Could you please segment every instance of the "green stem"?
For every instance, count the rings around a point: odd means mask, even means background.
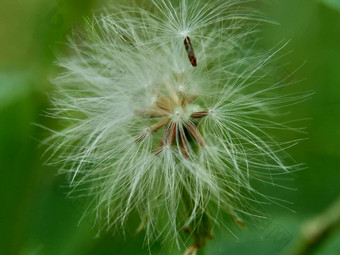
[[[301,236],[298,244],[294,252],[290,253],[296,255],[302,255],[313,254],[331,234],[335,230],[340,227],[340,195],[337,200],[324,212],[320,215],[311,220],[304,225],[301,232]]]
[[[185,253],[185,255],[190,255],[195,254],[204,255],[204,247],[205,247],[208,240],[212,240],[214,237],[212,233],[212,225],[208,215],[204,212],[199,213],[201,214],[196,215],[196,217],[194,221],[188,227],[188,232],[193,236],[194,240],[194,244],[187,249]],[[194,208],[193,207],[193,202],[184,188],[183,191],[183,199],[187,212],[189,218],[192,213]]]

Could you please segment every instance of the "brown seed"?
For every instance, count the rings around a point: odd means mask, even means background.
[[[157,131],[166,125],[167,125],[170,120],[169,118],[164,118],[162,119],[158,122],[154,124],[150,127],[150,132],[155,132]],[[147,136],[148,132],[146,131],[142,133],[134,138],[135,143],[136,142],[140,142],[141,141]]]
[[[155,153],[155,156],[157,156],[161,153],[163,145],[164,145],[163,141],[162,140],[160,141]]]
[[[196,96],[191,96],[187,97],[186,95],[182,94],[181,105],[182,108],[184,108],[189,104],[193,102],[196,98]]]
[[[162,96],[160,97],[159,97],[156,103],[156,106],[161,109],[165,111],[169,111],[171,108],[171,103],[166,97]]]
[[[152,109],[144,111],[140,110],[135,110],[135,114],[139,116],[146,117],[155,118],[164,117],[169,115],[169,112],[166,111],[155,107]]]
[[[197,61],[194,51],[193,46],[192,46],[190,38],[188,36],[184,39],[184,43],[186,51],[188,55],[189,60],[192,65],[192,66],[196,67],[197,65]]]
[[[157,131],[169,123],[170,119],[168,118],[164,118],[162,119],[158,122],[152,125],[151,128],[152,131],[155,132]]]
[[[180,145],[181,147],[182,154],[184,158],[189,158],[189,154],[188,149],[187,142],[184,132],[184,130],[179,130]]]
[[[202,148],[204,148],[205,147],[203,138],[197,129],[193,124],[189,123],[188,123],[186,127],[187,129],[198,143],[199,143]]]
[[[147,133],[143,132],[145,133],[143,133],[139,135],[134,138],[134,141],[137,143],[143,140],[147,135]]]
[[[166,132],[167,132],[167,143],[170,145],[172,145],[176,136],[177,125],[174,123],[172,123]]]
[[[202,111],[198,112],[195,112],[190,115],[191,118],[200,118],[205,117],[209,115],[209,111]]]

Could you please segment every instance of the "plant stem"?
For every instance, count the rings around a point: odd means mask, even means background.
[[[301,232],[301,236],[295,251],[290,254],[296,255],[300,255],[311,254],[315,252],[331,234],[335,230],[340,227],[340,195],[331,205],[328,209],[318,216],[311,220],[307,222],[302,228]]]

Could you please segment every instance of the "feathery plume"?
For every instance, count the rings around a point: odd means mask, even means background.
[[[295,103],[309,96],[301,93],[282,95],[279,90],[287,85],[287,77],[274,82],[269,79],[272,65],[281,47],[277,47],[268,52],[257,52],[253,45],[259,20],[252,13],[248,13],[240,7],[244,1],[230,0],[183,0],[179,1],[153,0],[149,8],[117,6],[102,11],[100,15],[88,21],[86,31],[68,43],[75,54],[59,59],[58,63],[65,71],[55,80],[56,92],[52,99],[53,106],[50,115],[62,121],[63,129],[55,132],[48,140],[51,144],[49,149],[58,154],[56,162],[61,165],[61,172],[69,175],[74,194],[92,196],[95,205],[93,210],[101,227],[111,229],[125,223],[134,211],[142,218],[138,231],[145,229],[147,238],[171,237],[180,244],[182,232],[188,231],[195,238],[195,243],[187,250],[187,254],[193,254],[212,237],[212,225],[221,221],[223,214],[229,214],[236,223],[244,225],[243,217],[260,217],[250,204],[260,198],[276,203],[276,199],[262,194],[253,188],[252,182],[261,181],[270,184],[273,176],[288,173],[293,166],[287,166],[281,157],[285,150],[297,142],[293,141],[283,143],[277,142],[269,135],[272,128],[287,129],[286,124],[274,122],[273,118],[281,108]]]

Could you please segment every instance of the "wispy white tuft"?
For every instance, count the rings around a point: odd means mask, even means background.
[[[55,81],[56,91],[52,99],[53,107],[49,116],[59,119],[63,128],[48,139],[53,156],[61,167],[61,171],[68,174],[76,195],[92,196],[95,205],[93,212],[103,229],[111,229],[125,223],[132,213],[138,213],[148,238],[169,237],[179,240],[180,233],[187,227],[195,227],[204,214],[217,224],[225,213],[241,225],[245,216],[261,217],[250,205],[254,201],[281,203],[275,199],[257,192],[253,187],[254,182],[272,183],[274,176],[288,173],[296,167],[288,165],[283,161],[285,150],[299,141],[279,142],[270,135],[272,129],[295,130],[286,123],[278,123],[274,120],[284,107],[294,104],[308,97],[305,93],[286,93],[290,77],[277,78],[272,76],[273,66],[284,43],[267,52],[255,52],[256,32],[259,21],[253,13],[245,12],[241,1],[227,0],[197,0],[185,1],[153,0],[147,9],[137,6],[109,8],[88,22],[86,31],[68,43],[74,54],[60,59],[58,63],[64,70]],[[198,66],[192,66],[184,42],[189,37]]]

